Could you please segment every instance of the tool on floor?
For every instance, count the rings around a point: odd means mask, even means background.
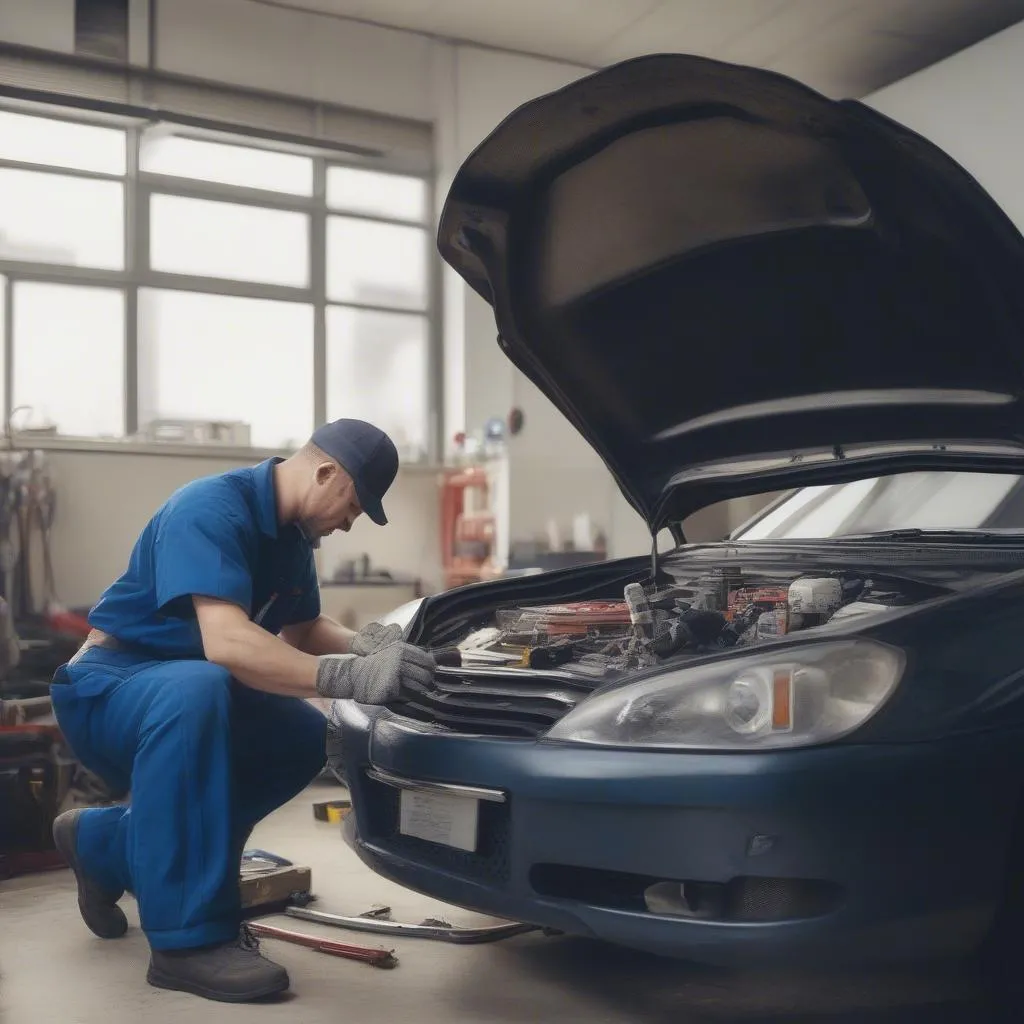
[[[316,820],[325,822],[338,823],[351,811],[351,801],[346,798],[327,801],[313,803],[313,813]]]
[[[383,907],[377,908],[365,915],[350,917],[299,907],[288,907],[285,912],[289,916],[322,924],[359,931],[398,936],[438,940],[454,944],[465,945],[489,943],[539,930],[539,926],[512,922],[473,928],[456,928],[443,921],[429,919],[419,924],[407,924],[390,920],[390,908]]]
[[[392,912],[390,907],[378,904],[373,907],[359,916],[361,918],[380,919],[389,920]]]
[[[256,848],[244,850],[242,857],[242,865],[241,870],[243,875],[252,874],[268,873],[280,868],[293,867],[293,862],[278,855]]]
[[[269,907],[285,906],[292,903],[308,901],[311,888],[311,871],[309,867],[295,865],[284,858],[260,849],[250,849],[243,852],[240,873],[240,887],[242,907],[249,915],[256,907],[265,914]]]
[[[393,951],[380,948],[373,948],[346,944],[257,922],[249,922],[247,926],[254,936],[276,939],[298,945],[337,957],[365,963],[378,968],[391,969],[398,965],[398,960]]]

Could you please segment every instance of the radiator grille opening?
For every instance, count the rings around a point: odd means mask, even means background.
[[[530,884],[539,895],[613,909],[700,920],[739,923],[762,923],[804,919],[825,915],[839,908],[843,900],[843,887],[825,880],[741,876],[724,883],[695,880],[666,880],[651,876],[559,864],[536,864],[530,870]]]

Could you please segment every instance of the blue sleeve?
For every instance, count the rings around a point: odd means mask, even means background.
[[[310,549],[296,585],[300,588],[302,595],[288,615],[285,625],[309,622],[317,618],[321,613],[321,603],[319,587],[319,581],[313,551]]]
[[[214,598],[237,604],[249,615],[252,601],[252,575],[248,553],[251,528],[246,516],[234,507],[229,495],[218,501],[219,496],[198,491],[193,494],[183,494],[165,509],[157,534],[154,550],[154,569],[157,603],[161,608],[178,599],[195,596]]]

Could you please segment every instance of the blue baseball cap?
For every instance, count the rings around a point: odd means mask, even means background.
[[[369,423],[353,419],[339,419],[317,428],[310,440],[319,449],[342,466],[352,479],[363,510],[375,524],[383,526],[388,522],[382,506],[382,499],[394,480],[400,464],[396,447],[386,433]]]

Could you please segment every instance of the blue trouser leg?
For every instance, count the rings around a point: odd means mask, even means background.
[[[236,783],[233,819],[240,846],[259,821],[302,791],[321,772],[326,760],[326,719],[320,711],[303,700],[262,693],[235,683],[233,691],[232,719],[233,767]]]
[[[258,820],[297,793],[317,774],[324,761],[325,719],[304,701],[256,693],[232,681],[225,670],[204,661],[134,663],[121,653],[90,654],[69,671],[73,685],[53,687],[55,711],[71,746],[85,765],[115,783],[130,777],[131,808],[93,809],[80,818],[78,852],[83,868],[103,882],[132,890],[138,899],[142,924],[153,949],[174,949],[210,944],[234,938],[239,925],[238,860],[241,842]]]

